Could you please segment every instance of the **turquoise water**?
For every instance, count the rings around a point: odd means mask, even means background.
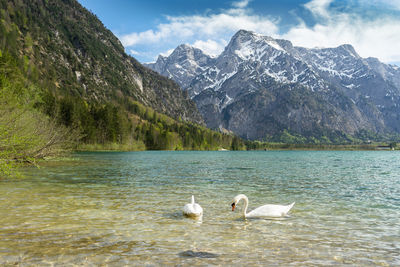
[[[131,265],[139,266],[146,265],[251,265],[305,265],[400,266],[400,153],[396,151],[264,151],[260,152],[143,152],[121,153],[80,153],[75,155],[76,161],[51,162],[40,168],[28,168],[24,170],[26,178],[16,180],[0,180],[0,265],[24,264],[45,266],[58,265],[78,266],[103,264],[112,266]],[[230,206],[232,198],[240,192],[249,197],[249,210],[264,204],[287,204],[297,201],[289,217],[277,220],[245,220],[241,218],[242,202],[234,213]],[[202,221],[182,217],[182,209],[193,193],[204,210]]]

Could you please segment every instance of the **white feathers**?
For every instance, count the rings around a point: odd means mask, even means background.
[[[259,218],[268,217],[275,218],[282,217],[286,216],[293,206],[294,206],[295,202],[294,202],[289,205],[278,205],[270,204],[264,205],[255,209],[248,213],[247,214],[248,201],[248,197],[243,194],[238,194],[233,200],[232,206],[232,210],[233,212],[235,208],[239,201],[243,199],[245,203],[245,206],[243,210],[243,216],[246,218]]]
[[[288,205],[281,205],[269,204],[261,206],[247,213],[248,203],[248,198],[243,194],[239,194],[233,199],[232,206],[232,211],[234,211],[237,204],[243,199],[245,204],[243,211],[243,218],[276,218],[283,217],[287,216],[289,212],[292,208],[294,206],[295,202]],[[183,214],[188,217],[195,218],[202,218],[203,210],[201,206],[195,202],[194,196],[192,195],[191,203],[186,204],[183,208]]]
[[[194,197],[192,194],[192,202],[185,205],[183,209],[183,214],[188,217],[201,217],[203,213],[203,209],[202,208],[199,204],[195,203]]]

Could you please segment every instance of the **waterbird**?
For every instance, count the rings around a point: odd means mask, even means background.
[[[203,210],[201,206],[199,204],[195,203],[194,197],[192,194],[192,199],[191,203],[186,204],[183,209],[183,214],[188,217],[198,217],[202,216],[203,212]]]
[[[231,205],[232,209],[232,211],[234,211],[236,206],[239,202],[239,201],[243,199],[245,204],[245,206],[243,210],[243,214],[244,218],[263,218],[267,217],[274,218],[285,217],[294,205],[296,203],[294,202],[288,205],[281,205],[267,204],[259,207],[247,213],[248,204],[248,200],[247,196],[243,194],[238,194],[240,195],[235,196],[233,200]]]

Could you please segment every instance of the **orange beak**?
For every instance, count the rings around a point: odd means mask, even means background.
[[[235,203],[232,203],[231,207],[232,205],[232,211],[236,210],[235,209]]]

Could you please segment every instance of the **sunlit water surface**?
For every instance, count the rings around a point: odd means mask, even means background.
[[[0,180],[0,265],[102,265],[222,265],[265,265],[307,265],[400,266],[400,153],[396,151],[373,152],[345,151],[324,152],[314,151],[275,151],[271,152],[143,152],[121,153],[80,153],[75,155],[76,160],[49,163],[39,169],[31,168],[24,170],[26,177],[18,180]],[[288,204],[296,201],[290,217],[279,220],[242,220],[240,210],[231,212],[231,199],[238,193],[247,194],[251,209],[263,204],[272,203]],[[183,218],[182,207],[189,202],[193,193],[205,211],[202,221]]]

